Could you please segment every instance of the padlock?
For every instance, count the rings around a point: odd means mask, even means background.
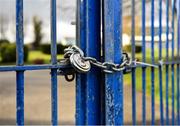
[[[85,61],[81,55],[82,54],[76,53],[75,53],[71,55],[70,58],[70,62],[72,66],[77,72],[82,73],[87,73],[89,70],[90,72],[91,66],[89,61]]]

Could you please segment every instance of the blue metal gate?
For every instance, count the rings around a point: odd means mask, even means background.
[[[136,59],[135,54],[136,50],[135,35],[135,0],[132,0],[132,27],[131,36],[132,52],[131,56],[132,64],[122,71],[110,73],[104,73],[99,67],[94,67],[87,73],[84,74],[76,73],[76,124],[79,125],[89,124],[87,125],[104,124],[110,125],[117,124],[121,125],[124,124],[123,113],[123,101],[127,100],[123,98],[123,73],[130,69],[131,73],[132,87],[132,124],[136,124],[136,70],[138,67],[142,68],[142,124],[145,125],[147,120],[146,119],[146,72],[147,68],[151,67],[151,124],[156,124],[155,120],[155,85],[159,85],[160,107],[160,124],[180,124],[179,99],[179,86],[180,82],[179,73],[179,65],[180,61],[179,57],[180,53],[180,0],[172,0],[172,7],[171,20],[169,17],[169,0],[166,0],[166,59],[162,62],[163,58],[162,53],[162,0],[159,0],[159,40],[158,44],[159,54],[158,61],[162,61],[157,63],[156,64],[154,46],[155,45],[154,38],[155,34],[154,27],[154,0],[151,0],[151,62],[149,66],[145,63],[146,61],[146,0],[142,0],[142,61],[139,65]],[[102,62],[108,62],[118,64],[122,62],[123,51],[122,44],[122,28],[123,24],[122,11],[123,0],[77,0],[77,18],[76,22],[77,30],[77,45],[82,49],[85,54],[85,56],[92,57]],[[0,72],[9,71],[16,71],[16,97],[17,103],[16,107],[17,113],[17,125],[24,125],[24,71],[50,69],[51,73],[52,123],[52,125],[58,125],[57,111],[58,107],[57,94],[57,69],[68,69],[72,66],[63,65],[59,65],[56,57],[57,53],[56,36],[56,0],[51,0],[51,64],[45,65],[24,65],[24,55],[23,46],[24,42],[23,31],[23,0],[16,0],[16,30],[17,64],[16,66],[0,66]],[[159,71],[159,83],[155,83],[155,70],[154,66],[157,66]],[[175,25],[175,8],[177,4],[177,25]],[[169,104],[172,108],[171,122],[169,116]],[[177,42],[175,39],[175,26],[177,26]],[[169,34],[172,35],[171,45],[169,44]],[[163,82],[165,85],[165,94],[163,94]],[[163,77],[163,72],[166,73],[165,83]],[[171,94],[171,105],[170,104],[168,99]],[[169,75],[171,75],[171,84],[169,81]],[[171,46],[171,56],[169,54],[170,46]],[[172,87],[170,92],[169,88],[170,83]],[[171,28],[169,28],[169,22],[171,21]],[[166,71],[162,71],[164,67]],[[168,70],[170,66],[171,71]],[[164,99],[165,101],[165,108],[164,105]]]

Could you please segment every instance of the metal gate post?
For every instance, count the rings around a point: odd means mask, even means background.
[[[77,73],[76,76],[76,125],[85,125],[86,123],[86,92],[86,88],[85,81],[86,83],[86,78],[85,74],[81,74]],[[77,4],[76,21],[76,40],[77,44],[85,53],[86,45],[85,46],[86,39],[86,30],[85,26],[86,18],[85,13],[86,15],[86,1],[84,0],[77,0]]]
[[[100,106],[101,108],[100,101],[100,88],[101,80],[100,76],[101,74],[100,69],[96,68],[95,69],[92,65],[92,68],[90,72],[89,72],[85,75],[81,74],[77,74],[76,97],[76,124],[82,124],[95,125],[100,124],[100,115],[101,111]],[[100,24],[100,11],[101,7],[100,0],[79,0],[78,3],[79,7],[76,9],[80,11],[76,13],[81,15],[77,15],[78,19],[77,22],[79,27],[77,29],[77,39],[79,47],[84,51],[86,56],[95,57],[99,62],[100,60],[101,46],[100,29],[101,25]]]
[[[23,27],[23,0],[16,0],[16,45],[17,61],[17,66],[23,66],[24,64],[24,53],[23,46],[24,42]],[[16,106],[16,121],[17,125],[24,125],[24,71],[17,71],[16,74]]]
[[[122,50],[122,0],[104,0],[104,16],[103,14],[104,22],[104,47],[105,61],[110,62],[120,63],[121,62]],[[109,125],[122,125],[123,123],[123,76],[122,72],[116,72],[118,73],[109,74],[105,74],[105,89],[106,97],[105,95],[106,113],[106,124]]]
[[[86,0],[86,34],[87,38],[86,39],[86,56],[94,57],[95,58],[99,61],[101,60],[101,39],[100,35],[101,35],[100,31],[101,27],[101,21],[100,23],[101,16],[100,12],[101,8],[100,0]],[[101,120],[100,119],[100,115],[101,111],[100,106],[101,108],[100,99],[100,93],[101,76],[100,78],[101,72],[100,70],[101,69],[92,67],[91,71],[88,74],[87,72],[87,76],[86,85],[87,85],[86,100],[86,113],[87,121],[86,119],[88,125],[95,125],[100,124]]]

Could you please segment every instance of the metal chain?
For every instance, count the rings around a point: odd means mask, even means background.
[[[64,75],[66,80],[69,81],[70,81],[74,80],[76,71],[77,72],[80,73],[86,73],[91,69],[91,65],[93,65],[97,67],[102,69],[103,72],[111,74],[115,72],[118,72],[123,71],[124,74],[132,72],[131,71],[131,67],[135,67],[139,64],[140,65],[152,67],[158,68],[159,65],[149,64],[150,63],[140,62],[136,60],[134,61],[131,60],[127,53],[123,53],[122,56],[121,63],[119,64],[114,63],[110,62],[101,62],[92,57],[85,57],[83,52],[81,49],[74,45],[69,47],[64,50],[64,59],[61,60],[57,63],[60,65],[69,65],[73,67],[71,69],[63,70],[59,69],[58,72],[59,75]],[[160,66],[164,65],[163,64],[163,60],[159,61]]]
[[[83,51],[79,48],[76,46],[71,46],[66,49],[64,51],[65,55],[64,53],[64,58],[69,58],[74,54],[76,53],[79,54],[82,59],[82,60],[87,61],[91,62],[89,63],[91,64],[102,69],[105,73],[112,73],[121,71],[126,70],[124,69],[132,64],[132,62],[127,53],[123,53],[122,58],[121,64],[117,64],[110,62],[105,62],[103,63],[96,60],[95,58],[91,57],[85,57]],[[84,71],[77,71],[80,72],[84,73]]]
[[[134,65],[136,66],[137,64],[146,66],[158,68],[158,65],[151,64],[149,63],[142,62],[136,61],[138,60],[132,61],[131,59],[128,55],[127,53],[123,53],[122,56],[121,63],[119,64],[114,63],[110,62],[103,62],[103,63],[99,61],[92,57],[85,57],[83,51],[78,47],[74,45],[69,47],[64,50],[64,57],[63,62],[64,62],[73,66],[76,72],[83,73],[85,73],[89,71],[91,66],[92,65],[97,66],[95,67],[101,68],[103,72],[107,73],[111,73],[123,71],[128,71],[127,73],[131,72],[131,68],[130,70],[125,70],[128,68],[132,65]],[[87,69],[83,69],[84,66]],[[74,56],[76,58],[71,58]]]

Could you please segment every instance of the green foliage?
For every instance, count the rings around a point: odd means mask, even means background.
[[[16,48],[15,44],[2,44],[1,47],[0,53],[1,51],[0,55],[1,54],[2,63],[3,62],[15,62],[16,60]]]
[[[43,52],[45,54],[51,54],[51,45],[49,44],[43,44],[39,46],[41,47],[40,48],[41,52]],[[68,47],[70,45],[67,45],[57,44],[57,54],[63,54],[64,53],[64,49]]]
[[[34,34],[34,40],[32,44],[33,48],[34,49],[38,49],[42,40],[43,36],[42,31],[42,21],[40,20],[35,16],[33,19]]]
[[[0,39],[0,46],[5,43],[7,44],[11,43],[6,39]]]
[[[123,51],[126,52],[131,52],[132,48],[132,46],[131,45],[127,45],[123,47]],[[135,47],[135,52],[138,53],[142,52],[142,47],[143,46],[137,45]]]
[[[29,53],[29,49],[27,45],[25,45],[24,48],[24,61],[26,62],[28,59]]]
[[[0,49],[0,53],[2,62],[7,63],[11,62],[15,62],[16,60],[16,45],[14,44],[9,44],[5,43],[1,45]],[[27,61],[28,57],[29,50],[27,46],[24,46],[24,61]]]

